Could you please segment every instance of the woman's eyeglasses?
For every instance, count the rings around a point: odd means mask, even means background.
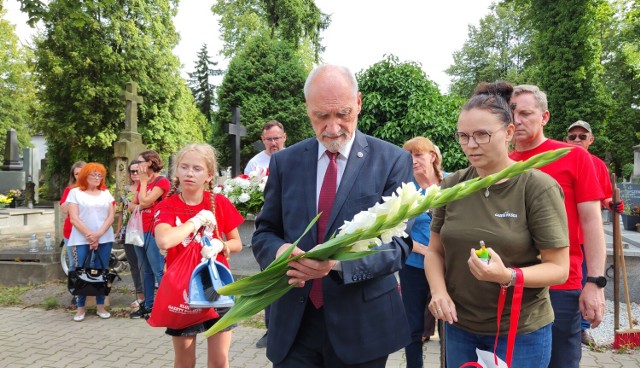
[[[129,173],[132,175],[136,175],[140,172],[137,170],[129,170]]]
[[[573,141],[577,139],[575,138],[579,138],[581,141],[585,141],[588,137],[588,135],[586,134],[571,134],[567,136],[568,140]]]
[[[104,176],[102,174],[96,173],[91,173],[93,174],[89,174],[88,176],[96,179],[102,179]]]

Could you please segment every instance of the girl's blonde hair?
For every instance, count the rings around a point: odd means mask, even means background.
[[[211,194],[211,202],[212,208],[215,208],[214,197],[215,199],[215,194],[213,190],[215,186],[214,184],[218,166],[215,150],[210,144],[189,144],[181,149],[175,156],[172,166],[172,171],[174,174],[171,180],[172,183],[171,188],[167,196],[170,196],[178,192],[180,186],[179,179],[175,174],[179,165],[186,153],[195,152],[201,155],[205,160],[207,169],[209,174],[215,176],[209,183],[209,187],[208,189]]]

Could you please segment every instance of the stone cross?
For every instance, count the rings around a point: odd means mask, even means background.
[[[242,136],[246,136],[246,128],[241,125],[240,118],[240,111],[239,107],[232,107],[232,123],[224,125],[224,130],[231,136],[232,158],[232,177],[234,177],[241,173],[240,166],[240,154],[241,144],[240,140]]]
[[[137,94],[137,83],[133,82],[127,82],[125,89],[121,96],[122,100],[126,101],[125,122],[125,131],[137,132],[137,105],[143,103],[143,97],[138,95]]]

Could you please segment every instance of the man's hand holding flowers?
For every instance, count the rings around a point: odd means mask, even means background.
[[[303,287],[308,280],[319,279],[328,275],[338,261],[334,260],[317,260],[309,258],[300,258],[297,260],[288,263],[289,268],[286,273],[289,278],[288,283],[293,284],[297,287]],[[286,243],[281,246],[276,255],[277,257],[290,247],[291,243]],[[292,250],[291,257],[306,253],[306,252],[297,247]]]

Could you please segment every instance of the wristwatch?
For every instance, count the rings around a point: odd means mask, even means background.
[[[595,284],[600,288],[604,288],[607,284],[607,279],[603,276],[592,277],[588,276],[586,279],[586,282],[590,282]]]

